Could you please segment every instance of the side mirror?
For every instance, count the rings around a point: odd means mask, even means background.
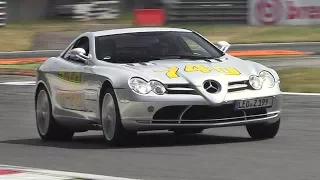
[[[86,51],[82,48],[74,48],[76,49],[72,49],[70,52],[70,59],[74,60],[75,61],[81,61],[85,63],[90,59],[90,55],[88,56],[84,55],[86,54]]]
[[[231,46],[228,42],[224,41],[220,41],[218,42],[217,43],[218,47],[219,45],[220,50],[224,52],[225,53],[229,48]]]

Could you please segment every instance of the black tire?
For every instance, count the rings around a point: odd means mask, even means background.
[[[274,138],[277,134],[279,130],[280,126],[280,118],[277,122],[270,124],[259,124],[247,125],[246,127],[247,131],[252,138],[257,139],[269,139]]]
[[[138,132],[130,131],[124,128],[121,122],[121,116],[120,118],[119,107],[116,98],[115,94],[112,88],[107,88],[103,91],[100,105],[100,116],[103,134],[106,141],[108,145],[115,146],[128,144],[130,140],[136,136]],[[115,114],[116,115],[115,122],[115,127],[113,135],[113,137],[107,137],[108,135],[106,128],[107,124],[105,122],[104,124],[103,113],[103,104],[106,96],[108,96],[111,95],[114,104]]]
[[[53,119],[52,110],[52,106],[50,97],[47,91],[44,87],[40,87],[37,93],[36,98],[35,108],[36,112],[37,127],[38,133],[42,140],[47,141],[67,141],[72,140],[74,133],[74,132],[61,126],[56,123],[54,117]],[[47,98],[48,104],[46,107],[48,108],[47,111],[47,116],[46,114],[47,120],[43,120],[44,116],[42,111],[41,114],[38,110],[38,106],[40,106],[40,104],[38,104],[39,100],[39,95],[44,96],[46,96],[43,98]],[[44,128],[40,128],[41,120],[43,121],[47,121],[48,122],[48,126]]]
[[[183,128],[179,129],[174,129],[173,132],[177,135],[193,134],[202,133],[204,129],[194,128]]]

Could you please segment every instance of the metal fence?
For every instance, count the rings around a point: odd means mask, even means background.
[[[5,26],[7,21],[7,15],[6,11],[7,3],[3,1],[0,1],[0,26]]]
[[[198,23],[221,24],[247,24],[247,6],[248,0],[198,0],[200,1],[192,0],[162,0],[163,3],[166,10],[167,16],[167,23]]]

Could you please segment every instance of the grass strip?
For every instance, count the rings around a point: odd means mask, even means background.
[[[316,67],[314,68],[295,68],[291,69],[279,70],[277,71],[280,77],[281,83],[281,90],[286,92],[290,92],[313,93],[320,93],[320,68]],[[0,74],[13,75],[22,75],[33,76],[35,75],[35,71],[39,66],[41,64],[19,64],[15,65],[0,65]]]
[[[279,74],[281,82],[281,90],[287,92],[291,92],[312,93],[320,93],[320,68],[316,67],[314,68],[298,68],[282,70],[277,71]]]
[[[13,64],[11,65],[0,65],[0,69],[6,69],[10,68],[17,69],[36,69],[41,65],[39,64]]]
[[[231,43],[260,43],[283,42],[287,42],[320,41],[320,26],[259,26],[237,25],[197,25],[182,24],[178,25],[167,25],[173,27],[186,28],[196,30],[215,43],[221,40],[225,40]],[[33,37],[37,32],[55,32],[70,33],[78,35],[83,32],[83,29],[77,27],[84,26],[90,26],[92,24],[102,23],[106,24],[110,23],[114,24],[121,23],[132,23],[132,17],[127,15],[117,20],[107,21],[94,21],[82,22],[71,20],[52,20],[28,22],[22,22],[10,23],[4,27],[0,28],[0,32],[2,36],[0,43],[4,45],[0,47],[0,51],[4,52],[9,51],[29,50],[30,49]]]

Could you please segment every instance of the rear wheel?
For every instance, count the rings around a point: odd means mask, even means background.
[[[37,129],[39,134],[42,139],[43,140],[47,141],[58,140],[71,140],[74,134],[74,132],[64,128],[58,125],[55,121],[52,115],[52,107],[50,99],[48,94],[45,88],[40,88],[39,92],[37,93],[36,104],[36,115]]]
[[[125,129],[124,128],[121,123],[120,115],[118,106],[114,92],[111,88],[108,88],[104,91],[103,96],[101,108],[101,118],[102,128],[105,139],[109,145],[118,145],[123,144],[133,137],[136,136],[136,132],[132,132]]]
[[[267,139],[274,138],[277,134],[279,130],[280,124],[280,118],[277,122],[270,124],[259,124],[247,125],[246,128],[250,136],[255,139]]]

